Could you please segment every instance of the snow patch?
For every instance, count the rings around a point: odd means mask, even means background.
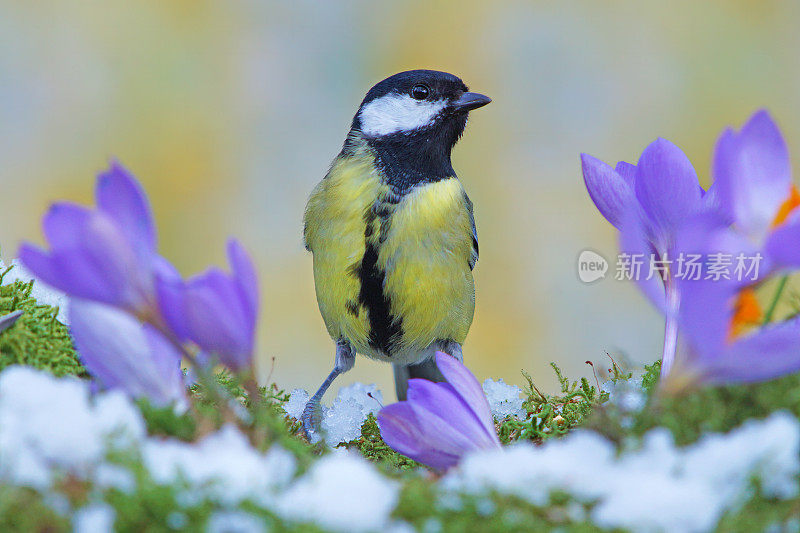
[[[685,448],[676,448],[670,433],[663,429],[653,430],[644,437],[640,448],[615,456],[613,445],[600,435],[579,429],[558,441],[551,441],[539,447],[524,442],[502,449],[473,453],[441,480],[440,486],[451,493],[483,494],[491,490],[524,498],[537,505],[546,505],[550,491],[559,490],[567,492],[583,502],[597,502],[589,517],[600,527],[631,529],[635,531],[703,531],[712,529],[724,512],[734,506],[749,494],[750,480],[755,477],[760,479],[767,495],[782,498],[792,497],[797,494],[796,476],[800,473],[800,423],[790,413],[778,412],[766,419],[749,421],[726,435],[712,434]]]
[[[103,503],[95,503],[82,508],[76,512],[73,518],[73,533],[110,533],[114,531],[113,527],[116,514],[113,508],[107,504]]]
[[[208,521],[206,529],[207,533],[264,533],[266,529],[262,519],[252,514],[241,511],[218,511],[211,515]]]
[[[604,382],[602,386],[602,391],[609,393],[609,403],[616,406],[624,413],[631,413],[640,411],[645,406],[646,400],[646,396],[641,377],[625,380],[619,380],[615,382],[611,380]]]
[[[56,472],[70,473],[83,478],[88,477],[105,457],[108,447],[121,448],[133,446],[145,437],[145,425],[137,408],[121,393],[112,392],[92,399],[89,394],[87,383],[74,378],[56,378],[46,373],[28,367],[12,366],[0,374],[0,471],[0,480],[5,479],[17,484],[42,489],[49,487]]]
[[[344,442],[349,442],[361,436],[361,426],[370,414],[376,414],[383,406],[383,396],[374,384],[370,385],[355,383],[340,389],[331,407],[322,406],[323,416],[321,426],[327,444],[332,447]],[[296,389],[291,392],[289,401],[284,405],[284,410],[288,416],[299,420],[303,410],[309,398],[309,393],[301,389]]]
[[[526,417],[527,413],[523,407],[524,400],[520,397],[522,391],[519,387],[507,384],[501,379],[495,381],[491,379],[486,379],[483,384],[483,390],[486,395],[490,405],[491,412],[495,419],[501,420],[509,416],[513,416],[523,419]]]
[[[231,507],[245,500],[260,501],[288,483],[293,476],[296,468],[294,457],[276,445],[265,456],[252,448],[244,435],[234,425],[227,425],[215,433],[209,435],[197,443],[188,443],[170,439],[150,439],[142,446],[142,455],[144,464],[157,483],[168,485],[178,483],[186,483],[191,490],[187,491],[187,498],[184,503],[189,505],[210,499]]]
[[[315,463],[308,472],[279,497],[276,506],[278,513],[285,518],[300,523],[312,522],[335,531],[353,532],[383,530],[389,523],[390,515],[396,504],[399,496],[398,484],[382,476],[371,463],[349,452],[340,451],[324,457]]]

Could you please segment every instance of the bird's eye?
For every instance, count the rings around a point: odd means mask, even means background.
[[[422,100],[426,99],[429,95],[430,91],[429,87],[423,84],[418,84],[412,88],[410,93],[412,97],[417,100]]]

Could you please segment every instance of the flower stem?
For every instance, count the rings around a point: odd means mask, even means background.
[[[674,362],[677,349],[678,325],[678,311],[680,299],[679,294],[673,283],[668,281],[665,283],[666,295],[666,313],[664,342],[662,356],[661,377],[662,379],[668,375]]]
[[[779,300],[781,295],[784,290],[788,280],[788,275],[784,275],[779,281],[774,295],[764,315],[762,325],[765,325],[771,322]]]

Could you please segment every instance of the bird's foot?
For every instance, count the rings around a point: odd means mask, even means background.
[[[318,443],[321,439],[320,429],[322,417],[322,410],[320,400],[313,396],[307,403],[301,416],[301,420],[303,431],[308,441],[313,444]]]

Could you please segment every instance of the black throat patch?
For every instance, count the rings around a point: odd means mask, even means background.
[[[360,145],[366,144],[373,152],[378,169],[384,179],[393,189],[395,193],[402,195],[406,193],[417,184],[434,182],[456,176],[451,163],[451,151],[465,129],[467,118],[465,112],[440,118],[430,126],[409,132],[400,132],[373,138],[364,137],[358,129],[360,125],[357,116],[342,151],[343,154],[351,153]]]

